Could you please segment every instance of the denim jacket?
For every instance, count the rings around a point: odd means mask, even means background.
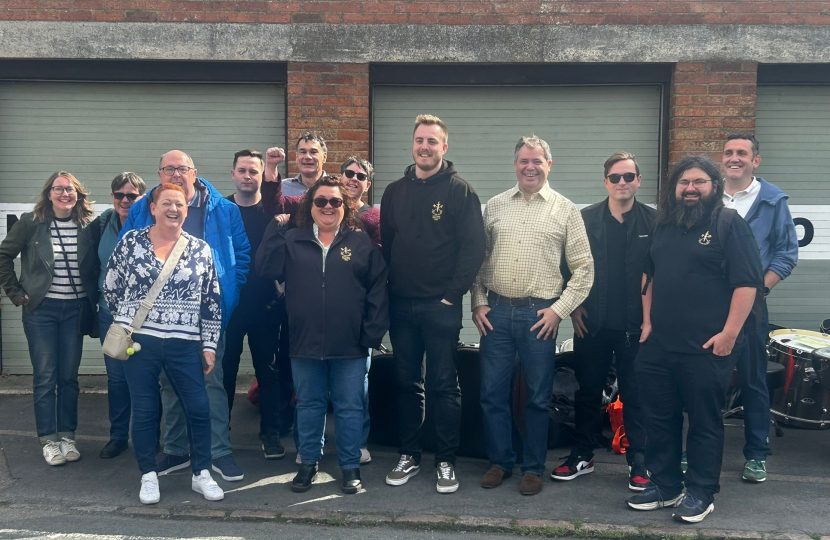
[[[751,228],[756,239],[760,252],[764,273],[771,270],[783,279],[788,277],[798,262],[798,241],[794,224],[787,203],[788,196],[776,186],[759,177],[755,178],[761,185],[758,196],[744,218]]]

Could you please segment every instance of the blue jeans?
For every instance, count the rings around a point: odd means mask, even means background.
[[[769,453],[768,440],[771,422],[770,402],[766,379],[767,360],[766,349],[769,321],[767,308],[764,303],[763,318],[759,329],[745,327],[747,342],[737,359],[737,371],[741,394],[741,399],[744,409],[745,444],[743,451],[746,460],[765,460]],[[751,358],[753,354],[757,356],[755,368],[755,381],[752,381],[752,365]]]
[[[547,440],[550,415],[549,409],[555,366],[556,336],[543,341],[537,338],[538,330],[531,332],[530,328],[540,320],[537,311],[552,305],[553,301],[549,300],[529,307],[517,307],[491,302],[491,309],[487,316],[494,329],[481,338],[480,347],[481,375],[481,397],[485,442],[491,465],[507,471],[512,470],[516,457],[512,447],[511,386],[514,362],[517,351],[523,368],[527,395],[525,411],[524,459],[521,472],[542,475],[545,471],[545,461],[547,453]]]
[[[297,400],[295,429],[299,434],[299,452],[303,464],[313,465],[319,460],[322,449],[322,439],[325,429],[327,405],[330,396],[334,409],[335,427],[335,443],[339,457],[339,466],[343,469],[351,469],[360,467],[360,446],[363,422],[363,402],[366,358],[350,359],[324,360],[292,358],[292,369]]]
[[[135,340],[141,344],[141,350],[124,362],[124,369],[132,398],[133,421],[132,434],[135,455],[142,475],[156,470],[155,454],[158,442],[159,392],[159,376],[163,370],[170,385],[183,409],[190,444],[192,469],[195,475],[210,466],[211,425],[210,406],[205,386],[200,342],[173,338],[165,339],[137,334]]]
[[[131,411],[131,401],[129,388],[124,369],[124,362],[104,355],[107,377],[109,420],[111,425],[110,432],[110,439],[127,441],[129,437],[129,431]],[[111,313],[99,306],[98,316],[100,341],[103,343],[109,328],[113,321]]]
[[[228,400],[224,385],[223,374],[224,333],[220,338],[217,348],[215,367],[211,373],[203,376],[203,386],[206,390],[210,405],[211,457],[215,459],[232,453],[229,431],[229,417]],[[165,427],[164,444],[164,453],[179,456],[188,454],[187,445],[188,441],[187,422],[179,400],[167,377],[161,377],[161,388]]]
[[[62,436],[74,439],[77,425],[79,387],[78,382],[78,372],[82,354],[83,336],[78,333],[78,319],[81,302],[87,302],[86,298],[67,300],[44,298],[40,305],[30,315],[24,311],[22,319],[33,369],[33,395],[37,434],[41,444],[45,444],[47,440],[59,441]]]
[[[363,407],[363,424],[360,447],[363,448],[367,448],[369,432],[370,430],[369,398],[368,385],[368,376],[371,366],[372,351],[370,348],[366,361],[366,370],[364,380]]]

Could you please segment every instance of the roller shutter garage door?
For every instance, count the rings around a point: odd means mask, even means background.
[[[245,148],[263,150],[274,145],[285,146],[285,86],[270,84],[138,84],[104,83],[0,82],[0,240],[6,235],[6,215],[31,210],[46,179],[58,169],[73,173],[90,191],[97,213],[111,206],[110,181],[121,171],[135,171],[151,186],[158,184],[157,168],[160,156],[170,149],[181,149],[192,156],[199,175],[207,179],[226,196],[234,191],[230,173],[234,151]],[[6,373],[31,373],[31,368],[20,313],[4,295],[2,314],[3,368]],[[98,340],[86,339],[80,373],[104,373],[103,358]],[[252,372],[247,346],[241,370]]]
[[[830,193],[827,189],[827,164],[830,160],[830,86],[760,86],[757,91],[757,107],[756,136],[759,140],[762,162],[756,174],[775,184],[789,195],[789,207],[794,218],[806,218],[814,225],[815,235],[811,243],[799,249],[799,262],[790,277],[778,285],[768,299],[771,323],[799,329],[818,330],[820,322],[830,316]],[[803,236],[804,230],[797,226],[799,237]]]
[[[516,182],[513,160],[514,146],[520,136],[534,134],[549,142],[554,163],[548,180],[553,188],[582,207],[607,197],[603,182],[603,162],[614,152],[624,150],[636,155],[644,179],[637,198],[646,203],[656,203],[659,163],[661,108],[661,86],[638,86],[532,87],[411,87],[375,86],[373,97],[373,156],[375,168],[374,203],[380,203],[385,186],[401,177],[405,168],[412,163],[412,136],[415,116],[424,113],[435,114],[447,123],[449,130],[449,148],[446,158],[454,163],[460,176],[472,184],[484,204],[493,196],[513,187]],[[468,294],[465,299],[462,342],[479,342],[478,333],[470,319]],[[561,324],[558,342],[573,336],[569,318]]]

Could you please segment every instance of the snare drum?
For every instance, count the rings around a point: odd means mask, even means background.
[[[810,429],[822,429],[830,426],[830,392],[827,386],[830,375],[830,356],[824,348],[830,347],[830,335],[806,330],[780,329],[770,333],[771,340],[769,346],[770,360],[783,365],[786,371],[785,382],[783,387],[774,391],[772,398],[772,414],[776,415],[780,423]]]

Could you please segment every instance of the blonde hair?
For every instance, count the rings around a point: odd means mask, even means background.
[[[87,200],[89,193],[80,182],[71,173],[64,171],[58,171],[50,176],[43,188],[39,200],[35,206],[33,212],[36,219],[43,223],[56,217],[55,216],[52,203],[49,197],[53,183],[56,179],[61,177],[69,180],[76,192],[77,198],[76,204],[71,211],[70,217],[75,224],[85,226],[90,222],[94,213],[91,202]]]
[[[444,143],[448,143],[448,129],[445,123],[438,117],[433,115],[427,114],[421,114],[416,117],[415,122],[415,128],[412,133],[414,133],[420,125],[436,125],[440,127],[443,133],[444,137]]]

